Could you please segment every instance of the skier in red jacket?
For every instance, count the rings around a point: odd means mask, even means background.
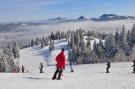
[[[62,48],[62,50],[60,54],[56,57],[56,62],[57,62],[56,66],[57,68],[52,79],[54,79],[52,80],[56,79],[57,73],[58,75],[58,76],[57,80],[60,80],[61,79],[61,75],[63,71],[64,68],[65,70],[65,64],[66,58],[64,52],[64,48]]]

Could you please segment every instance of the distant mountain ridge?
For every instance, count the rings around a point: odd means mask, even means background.
[[[120,20],[127,20],[125,19],[135,20],[135,16],[122,16],[114,14],[104,14],[102,15],[98,18],[86,18],[85,16],[81,16],[77,18],[72,19],[68,18],[59,17],[53,18],[51,18],[47,20],[43,20],[42,22],[42,20],[39,22],[45,23],[49,23],[47,24],[54,23],[66,22],[79,21],[88,21],[86,20],[95,21],[107,21]],[[38,22],[39,21],[35,22],[38,23]]]
[[[19,24],[24,25],[24,24],[27,25],[33,25],[48,24],[53,24],[67,22],[82,21],[107,21],[122,20],[127,20],[127,19],[131,20],[135,20],[135,16],[124,16],[113,14],[104,14],[100,16],[97,18],[92,17],[94,18],[87,18],[84,16],[79,16],[81,17],[70,19],[72,18],[67,18],[59,17],[47,19],[45,20],[44,18],[43,20],[29,21],[19,22],[13,23],[11,24]],[[3,23],[0,24],[1,25],[3,25]],[[8,23],[9,24],[10,24],[12,23]]]
[[[57,17],[55,18],[51,18],[47,20],[49,21],[53,21],[56,20],[54,21],[66,20],[68,18]]]
[[[76,20],[88,20],[85,16],[81,16]]]
[[[91,20],[98,21],[104,21],[117,20],[124,20],[128,19],[135,20],[135,16],[122,16],[114,14],[104,14],[102,15],[98,18],[91,18]]]

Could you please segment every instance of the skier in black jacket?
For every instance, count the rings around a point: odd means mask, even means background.
[[[135,60],[133,60],[133,66],[130,67],[133,67],[133,73],[135,73]]]
[[[41,73],[43,73],[43,63],[40,63],[40,68],[39,66],[40,72]]]
[[[22,71],[22,73],[24,73],[25,68],[24,68],[23,64],[21,69]]]
[[[111,67],[110,62],[107,62],[106,74],[107,73],[109,73],[109,68]]]

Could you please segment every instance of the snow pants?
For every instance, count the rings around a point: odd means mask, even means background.
[[[63,69],[57,67],[57,68],[54,74],[53,79],[56,79],[57,76],[58,73],[58,78],[57,79],[59,79],[60,79],[63,71]]]
[[[70,68],[72,73],[73,71],[73,65],[72,67],[73,63],[74,62],[70,62]]]
[[[106,71],[106,73],[109,73],[109,68],[111,67],[107,66]]]

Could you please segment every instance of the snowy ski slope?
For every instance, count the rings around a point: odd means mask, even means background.
[[[111,70],[110,68],[111,73],[110,74],[106,74],[105,72],[106,64],[98,64],[80,65],[74,66],[74,73],[70,73],[70,71],[69,66],[66,66],[66,68],[63,74],[64,74],[64,78],[63,76],[62,80],[51,80],[51,76],[52,77],[55,70],[55,68],[54,66],[48,67],[44,67],[44,72],[43,74],[35,73],[15,74],[17,73],[1,73],[0,76],[0,89],[134,89],[135,87],[135,74],[130,73],[132,72],[132,71],[131,67],[132,63],[113,63],[112,66]]]
[[[78,65],[74,65],[73,67],[75,72],[73,73],[70,72],[70,68],[69,65],[67,65],[64,71],[63,75],[62,80],[53,80],[51,79],[53,75],[56,68],[54,65],[53,67],[52,64],[56,65],[55,64],[55,59],[56,55],[60,52],[61,48],[67,48],[67,43],[64,38],[63,40],[57,41],[55,41],[55,47],[54,51],[50,52],[48,51],[48,47],[46,47],[42,49],[38,46],[30,47],[31,48],[22,49],[20,52],[21,55],[20,60],[20,64],[22,64],[26,67],[25,68],[29,70],[29,73],[23,73],[25,74],[17,73],[0,73],[0,89],[135,89],[135,74],[132,73],[132,69],[131,67],[132,63],[128,62],[122,63],[112,63],[110,71],[112,73],[107,74],[105,73],[106,69],[106,65],[105,63],[99,64]],[[39,73],[39,63],[42,62],[44,63],[44,73],[42,74]],[[50,64],[52,65],[51,66],[47,66],[47,61],[49,65]],[[66,51],[66,57],[67,55],[67,49]]]

